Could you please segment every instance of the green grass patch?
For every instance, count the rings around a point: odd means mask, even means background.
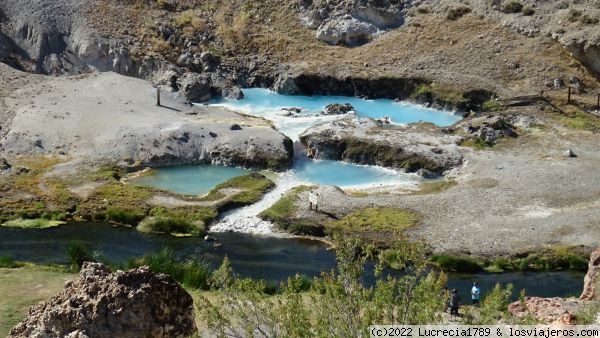
[[[154,272],[168,274],[187,288],[208,290],[210,287],[210,278],[212,273],[212,269],[208,263],[204,261],[195,259],[183,259],[175,256],[173,250],[168,248],[163,248],[160,252],[149,254],[137,259],[132,259],[127,262],[127,269],[135,268],[146,265]]]
[[[274,223],[281,229],[289,232],[293,234],[303,234],[319,236],[323,235],[323,228],[314,221],[304,219],[300,219],[295,216],[298,209],[297,204],[301,193],[309,190],[313,187],[307,186],[299,186],[294,188],[290,191],[274,204],[270,208],[266,209],[259,214],[260,218]]]
[[[66,281],[74,279],[77,275],[67,273],[50,268],[35,266],[26,266],[19,268],[4,269],[0,268],[0,337],[6,337],[11,329],[20,321],[26,317],[29,307],[36,304],[41,301],[48,299],[62,290]]]
[[[137,230],[142,232],[161,233],[168,233],[180,237],[186,235],[201,235],[205,233],[205,225],[203,221],[199,220],[195,221],[191,221],[185,218],[170,217],[162,216],[150,216],[145,218],[137,227]]]
[[[227,207],[246,205],[255,203],[261,199],[264,194],[272,189],[275,185],[273,182],[260,173],[254,172],[246,175],[235,177],[216,186],[208,195],[209,197],[212,192],[217,192],[222,189],[240,189],[240,192],[231,197],[231,200],[226,203]]]
[[[484,140],[478,137],[474,137],[469,139],[465,140],[460,143],[460,146],[464,147],[468,147],[472,148],[476,150],[488,150],[494,147],[493,146],[493,145],[484,141]]]
[[[0,256],[0,268],[10,268],[8,269],[17,268],[23,266],[23,264],[19,263],[16,262],[12,257],[8,256]]]
[[[589,131],[596,132],[600,131],[600,118],[594,116],[586,113],[578,109],[569,109],[566,116],[562,117],[561,121],[566,127],[577,130],[584,130]]]
[[[24,228],[41,229],[55,227],[66,223],[64,221],[47,219],[41,218],[35,219],[19,219],[7,221],[1,224],[6,227],[20,228]]]
[[[489,100],[488,100],[483,103],[482,107],[484,111],[491,112],[498,111],[501,107],[500,103],[497,101],[493,99]]]
[[[108,207],[106,210],[106,220],[112,222],[129,225],[136,225],[144,216],[139,212],[126,210],[121,208],[115,207]]]
[[[411,94],[411,98],[418,100],[433,101],[437,100],[446,103],[448,103],[453,106],[457,106],[466,102],[467,101],[462,93],[448,88],[439,87],[434,84],[421,84],[416,87],[415,91]]]
[[[438,193],[450,189],[458,184],[453,180],[440,180],[438,181],[421,183],[419,190],[414,192],[414,194],[429,194]]]
[[[413,212],[403,209],[384,207],[372,207],[355,211],[336,221],[329,222],[326,226],[329,230],[346,232],[351,233],[369,232],[386,233],[393,233],[400,232],[417,224],[419,217]]]
[[[472,273],[479,272],[483,271],[483,264],[476,259],[469,256],[455,255],[441,254],[437,254],[430,257],[430,261],[434,263],[440,267],[443,271],[465,272]]]

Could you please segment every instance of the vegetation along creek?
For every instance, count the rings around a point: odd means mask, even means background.
[[[598,324],[600,288],[600,187],[600,81],[599,1],[547,1],[517,0],[456,2],[443,0],[395,1],[91,0],[4,0],[0,2],[0,336],[17,337],[368,337],[370,324]]]

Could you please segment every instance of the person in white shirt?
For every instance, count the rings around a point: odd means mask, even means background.
[[[480,296],[481,289],[478,287],[478,283],[479,282],[475,281],[471,290],[472,302],[473,305],[477,305],[479,304]]]

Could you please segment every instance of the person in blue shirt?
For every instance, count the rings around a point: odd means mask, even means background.
[[[478,282],[476,281],[475,281],[471,290],[471,292],[472,304],[477,306],[479,303],[481,290],[480,289],[478,286]]]

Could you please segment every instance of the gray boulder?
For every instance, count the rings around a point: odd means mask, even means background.
[[[2,158],[0,158],[0,171],[10,170],[11,166],[6,159]]]
[[[60,337],[128,338],[149,337],[189,337],[197,332],[192,297],[176,282],[168,275],[151,273],[147,266],[127,271],[111,272],[109,268],[100,263],[85,262],[81,271],[79,279],[66,283],[64,290],[57,295],[30,308],[28,317],[10,331],[9,337],[43,337],[47,338]]]
[[[330,104],[326,105],[324,109],[321,113],[323,115],[340,115],[347,114],[352,111],[355,111],[354,107],[351,104],[347,103],[343,104],[339,104],[335,103],[336,104]]]
[[[180,79],[179,88],[180,86],[180,92],[188,101],[197,103],[209,101],[215,97],[213,90],[212,91],[211,79],[205,74],[188,73]]]
[[[376,26],[370,23],[362,21],[350,16],[345,16],[343,17],[331,18],[322,23],[316,33],[316,38],[331,45],[337,45],[356,46],[361,45],[370,41],[372,37],[378,30]]]

